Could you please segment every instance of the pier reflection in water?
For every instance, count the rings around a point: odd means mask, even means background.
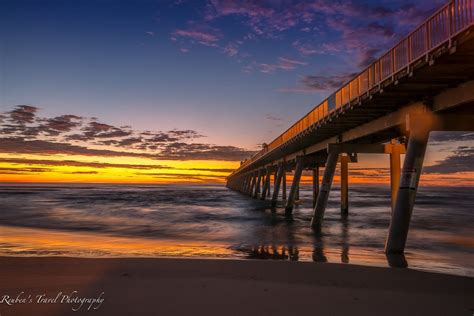
[[[321,232],[313,234],[313,247],[311,253],[306,245],[297,246],[298,232],[294,227],[295,219],[292,213],[284,213],[278,216],[278,209],[262,210],[267,212],[273,226],[283,225],[284,229],[278,228],[279,239],[283,233],[285,239],[293,243],[282,244],[268,243],[238,248],[239,251],[243,252],[248,259],[301,261],[308,261],[308,255],[310,255],[310,260],[323,263],[328,262],[350,264],[350,244],[349,240],[350,222],[350,216],[347,214],[340,214],[338,221],[340,225],[339,236],[328,235]],[[391,267],[404,268],[408,268],[408,263],[404,254],[384,254],[381,247],[379,252],[374,254],[360,255],[365,251],[359,247],[355,247],[355,264],[364,264],[382,265]],[[326,240],[328,239],[338,237],[339,249]],[[302,207],[303,203],[300,199],[296,204]]]

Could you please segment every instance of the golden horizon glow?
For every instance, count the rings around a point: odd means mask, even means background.
[[[226,176],[241,164],[237,161],[203,160],[155,160],[146,158],[122,157],[85,156],[77,155],[28,155],[0,154],[0,162],[1,182],[20,183],[89,183],[134,184],[190,184],[194,183],[209,184],[216,183],[220,184],[225,183]],[[442,186],[474,186],[474,172],[465,172],[461,173],[441,174],[423,174],[420,181],[420,185]],[[390,179],[388,172],[378,172],[370,168],[364,169],[368,163],[349,166],[349,182],[353,184],[390,184]],[[302,184],[308,184],[312,182],[312,177],[308,175],[302,175]],[[336,185],[339,181],[339,177],[337,173],[333,180]],[[287,180],[291,183],[292,175],[288,172]],[[351,166],[354,166],[352,172],[358,175],[351,174]]]
[[[2,174],[2,182],[76,183],[197,183],[208,182],[213,183],[218,182],[222,183],[231,170],[236,169],[240,162],[212,160],[190,160],[186,161],[172,160],[155,160],[143,158],[86,156],[42,155],[18,155],[0,154],[0,159],[24,159],[26,162],[0,162],[0,170]],[[83,165],[73,165],[82,163]]]

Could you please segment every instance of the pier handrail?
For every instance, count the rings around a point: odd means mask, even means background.
[[[231,174],[253,163],[261,158],[317,124],[333,112],[351,102],[356,101],[387,80],[408,68],[415,63],[429,55],[429,53],[435,50],[472,25],[474,21],[474,0],[451,0],[429,17],[420,25],[374,62],[366,68],[304,116],[252,157],[242,162],[241,166]]]

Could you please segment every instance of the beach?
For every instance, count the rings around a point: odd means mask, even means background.
[[[186,259],[162,258],[103,258],[99,259],[56,257],[0,257],[0,291],[3,301],[0,305],[1,316],[18,315],[76,315],[85,313],[92,315],[298,315],[313,313],[320,315],[471,315],[474,311],[474,278],[396,268],[387,268],[340,264],[281,261]],[[21,292],[20,299],[30,297],[32,302],[14,302],[10,305],[5,303],[5,295],[15,299]],[[97,300],[80,302],[80,298]],[[37,303],[38,296],[43,300]]]

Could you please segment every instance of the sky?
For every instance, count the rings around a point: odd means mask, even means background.
[[[320,0],[312,1],[268,0],[257,1],[199,0],[152,1],[91,0],[3,0],[0,4],[0,182],[109,182],[130,183],[223,182],[226,175],[238,166],[241,160],[250,156],[264,143],[268,143],[385,51],[445,2],[440,0],[398,1],[389,0],[339,1]],[[473,135],[468,133],[439,133],[432,136],[426,160],[423,181],[429,184],[473,184],[472,175]],[[388,175],[388,157],[376,155],[361,156],[359,164],[352,166],[351,176],[354,182],[386,182]]]

